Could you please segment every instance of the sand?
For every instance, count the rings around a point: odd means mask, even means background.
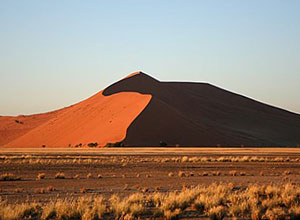
[[[233,93],[206,83],[161,82],[141,72],[136,72],[115,83],[88,99],[67,108],[48,113],[30,116],[8,117],[0,117],[0,147],[26,148],[31,147],[86,147],[90,143],[97,143],[97,147],[102,147],[110,143],[122,142],[125,146],[139,146],[143,147],[160,146],[164,143],[170,146],[284,146],[300,146],[300,115],[256,101],[252,99]]]

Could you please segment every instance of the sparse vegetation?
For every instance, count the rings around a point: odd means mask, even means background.
[[[212,175],[215,176],[220,176],[221,174],[221,172],[219,171],[216,171],[212,172]]]
[[[56,172],[55,179],[65,179],[66,178],[64,173],[62,172],[58,172],[57,174]]]
[[[63,155],[50,153],[8,154],[0,153],[0,166],[6,172],[24,176],[24,182],[18,183],[7,183],[0,184],[0,192],[4,199],[0,206],[0,213],[3,213],[3,204],[10,205],[17,209],[22,204],[29,205],[32,215],[23,214],[18,219],[82,219],[86,220],[105,219],[190,219],[223,219],[300,219],[300,210],[299,171],[298,166],[300,161],[297,153],[289,157],[267,156],[230,156],[226,153],[219,156],[207,153],[200,156],[187,153],[188,156],[163,154],[157,155],[112,155],[93,154],[99,150],[89,149],[87,153],[79,153],[82,149],[75,152]],[[105,195],[105,199],[101,200],[105,208],[101,216],[95,217],[94,200],[98,199],[100,195]],[[54,180],[54,174],[59,171],[64,174],[57,176],[71,177],[66,180]],[[109,197],[115,193],[119,204],[113,205]],[[47,180],[43,181],[33,181],[46,176]],[[80,198],[85,202],[78,207]],[[234,184],[226,184],[231,178]],[[72,205],[62,203],[62,201],[71,203]],[[92,176],[94,180],[86,180]],[[47,184],[53,185],[46,188]],[[68,196],[67,200],[61,199]],[[196,187],[195,184],[203,184]],[[35,200],[36,206],[32,206]],[[25,188],[15,188],[21,186]],[[61,204],[56,204],[59,200]],[[130,200],[130,204],[125,204]],[[105,178],[101,179],[103,174]]]
[[[160,141],[159,144],[160,147],[166,147],[167,145],[167,143],[163,141]]]
[[[46,189],[46,191],[51,192],[55,191],[55,188],[52,186],[48,186]]]
[[[173,172],[169,172],[168,175],[168,177],[173,177],[174,175],[174,173]]]
[[[88,143],[88,147],[97,147],[98,145],[98,143],[96,142],[90,142],[92,143]]]
[[[56,164],[89,164],[118,163],[122,165],[126,165],[131,162],[135,162],[134,158],[126,157],[124,155],[124,159],[118,160],[113,157],[110,158],[102,156],[87,156],[83,158],[72,157],[70,156],[62,158],[62,157],[55,156],[23,155],[17,156],[0,156],[0,164]],[[296,163],[300,162],[300,157],[289,158],[277,157],[270,157],[246,156],[242,157],[238,156],[226,156],[214,157],[198,156],[192,157],[185,156],[181,157],[154,158],[143,158],[143,162],[153,162],[153,161],[161,163],[177,163],[181,162],[186,163],[234,163],[243,162],[247,163],[252,162],[265,162],[280,163],[287,162]],[[93,145],[96,143],[90,143]]]
[[[203,172],[198,175],[202,176],[208,176],[209,175],[208,172]]]
[[[237,176],[238,174],[236,170],[233,170],[228,173],[232,176]]]
[[[19,120],[15,120],[16,123],[20,124],[24,124],[25,123]]]
[[[178,177],[186,177],[187,176],[185,172],[181,171],[178,172]]]
[[[107,147],[124,147],[124,146],[123,142],[116,142],[114,143],[108,143],[104,146]]]
[[[21,177],[19,177],[13,174],[9,173],[5,173],[1,175],[0,176],[0,181],[14,181],[21,180]]]
[[[76,174],[76,176],[75,174],[73,178],[76,179],[80,179],[80,175],[78,174]]]
[[[37,175],[37,179],[40,180],[45,179],[46,175],[45,173],[40,173]]]
[[[167,219],[186,217],[189,209],[194,208],[196,217],[201,218],[220,219],[227,218],[250,219],[262,219],[279,220],[288,218],[291,219],[298,219],[300,215],[299,207],[300,203],[300,189],[296,186],[289,184],[281,185],[250,185],[246,188],[234,189],[233,184],[213,184],[209,186],[199,186],[192,188],[185,188],[180,192],[161,193],[157,192],[144,194],[140,193],[134,193],[122,199],[117,195],[113,195],[107,202],[102,197],[94,196],[64,199],[64,200],[57,199],[46,203],[33,203],[10,204],[2,200],[0,202],[0,219],[15,220],[27,219],[35,215],[37,219],[98,219],[105,216],[110,216],[117,219],[125,219],[129,216],[142,219],[152,216],[162,216]],[[86,193],[88,189],[82,189],[80,193]],[[45,193],[45,190],[40,190],[36,193]],[[149,190],[141,190],[145,193]]]

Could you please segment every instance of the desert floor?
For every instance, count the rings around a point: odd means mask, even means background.
[[[165,192],[179,190],[184,186],[195,186],[201,184],[208,185],[214,182],[232,183],[239,188],[253,183],[262,184],[280,184],[290,182],[297,185],[300,183],[300,149],[296,148],[118,148],[96,149],[76,149],[72,148],[64,149],[59,148],[55,149],[6,149],[0,148],[0,175],[9,173],[21,179],[0,181],[0,197],[10,202],[35,201],[45,202],[53,198],[61,197],[78,196],[93,194],[100,194],[107,198],[116,193],[122,197],[135,192],[149,193],[154,191]],[[54,178],[58,172],[63,173],[60,178]],[[38,175],[42,176],[43,172],[45,176],[43,179],[37,179]]]

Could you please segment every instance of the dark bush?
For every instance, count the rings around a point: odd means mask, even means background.
[[[95,143],[91,142],[92,143],[88,143],[88,147],[97,147],[98,145],[98,143],[96,141]]]
[[[160,147],[166,147],[167,145],[167,143],[163,141],[160,141],[159,144]]]
[[[108,143],[104,146],[107,147],[124,147],[124,144],[121,142],[116,142],[114,143]]]

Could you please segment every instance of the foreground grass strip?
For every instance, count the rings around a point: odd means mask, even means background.
[[[208,218],[217,220],[225,218],[242,219],[268,219],[272,220],[281,219],[300,219],[300,190],[299,186],[290,184],[280,185],[266,185],[262,186],[254,185],[250,185],[244,188],[237,188],[230,184],[213,184],[209,186],[199,186],[191,188],[184,188],[179,192],[176,191],[167,193],[135,193],[122,199],[119,195],[113,195],[110,199],[105,200],[100,196],[85,196],[77,198],[58,199],[45,203],[31,203],[9,204],[4,200],[0,200],[0,220],[7,220],[36,219],[62,219],[66,220],[77,219],[91,220],[104,219],[147,219],[151,218],[168,219],[179,219],[183,218],[187,219],[192,214],[194,218]]]

